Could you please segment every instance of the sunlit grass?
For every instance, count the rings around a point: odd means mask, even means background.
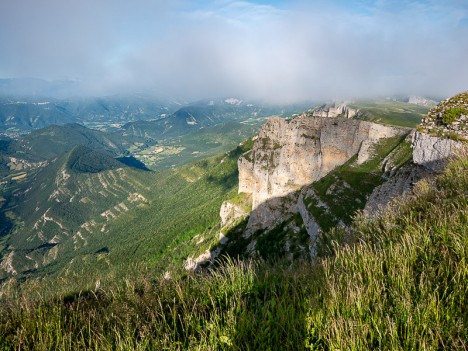
[[[349,232],[340,234],[337,228],[329,236],[328,256],[315,263],[298,261],[291,265],[287,262],[241,261],[225,258],[214,269],[200,273],[172,272],[172,278],[165,279],[142,265],[90,277],[77,275],[55,279],[31,280],[19,286],[13,280],[2,285],[0,301],[0,349],[71,350],[77,349],[100,350],[414,350],[466,350],[468,346],[468,203],[468,158],[464,156],[449,165],[445,173],[434,180],[424,180],[417,184],[413,196],[398,201],[380,217],[372,220],[359,216],[354,219]]]

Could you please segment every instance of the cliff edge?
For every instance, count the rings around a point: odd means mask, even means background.
[[[271,199],[284,196],[323,177],[336,167],[345,163],[354,155],[358,156],[358,163],[363,163],[369,159],[369,151],[372,145],[382,138],[388,138],[409,133],[409,129],[381,125],[370,122],[339,118],[308,117],[302,116],[291,120],[287,120],[277,117],[270,118],[262,128],[251,150],[240,157],[238,162],[239,174],[239,193],[252,194],[252,209],[257,208],[259,204]]]
[[[449,158],[468,151],[467,144],[461,136],[466,133],[465,116],[463,111],[459,120],[452,120],[453,127],[448,128],[445,124],[439,125],[443,132],[438,132],[433,128],[430,134],[424,126],[429,117],[425,118],[418,130],[396,127],[340,117],[315,117],[306,113],[291,120],[273,117],[266,122],[254,140],[253,148],[238,159],[239,179],[239,194],[236,201],[224,203],[220,214],[223,219],[221,234],[222,241],[217,248],[218,252],[234,256],[285,257],[291,259],[302,256],[315,257],[319,255],[321,240],[337,227],[347,227],[358,210],[363,210],[366,216],[376,216],[395,199],[405,194],[411,194],[416,182],[439,173]],[[444,113],[457,106],[451,105],[436,117],[447,122]],[[459,137],[455,137],[447,130],[457,131]],[[441,104],[452,104],[453,100],[448,99]],[[440,109],[440,105],[432,110]]]

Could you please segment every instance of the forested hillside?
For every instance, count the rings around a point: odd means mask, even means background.
[[[219,229],[219,208],[222,202],[237,191],[237,157],[249,148],[248,142],[228,153],[185,166],[160,172],[152,172],[127,166],[107,154],[82,147],[78,147],[41,169],[21,184],[18,190],[5,205],[7,215],[3,219],[4,223],[17,226],[15,230],[2,238],[2,277],[27,275],[42,276],[47,272],[58,274],[64,269],[77,272],[84,266],[90,271],[98,270],[101,265],[116,265],[130,260],[151,262],[165,268],[172,261],[179,267],[193,248],[184,246],[196,235],[205,238],[197,245],[205,250],[216,241]],[[102,252],[107,260],[102,260]]]

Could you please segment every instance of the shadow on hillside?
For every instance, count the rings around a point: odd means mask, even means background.
[[[309,303],[311,295],[318,295],[310,289],[310,281],[318,279],[314,276],[317,272],[310,269],[311,265],[300,262],[293,265],[285,261],[268,262],[258,261],[251,265],[247,273],[253,278],[240,300],[236,302],[238,309],[235,321],[235,330],[230,340],[236,350],[296,350],[304,348],[308,332],[307,327],[307,316],[310,309]],[[241,263],[249,268],[248,260]]]
[[[126,156],[122,157],[119,157],[115,159],[127,166],[141,170],[147,171],[151,171],[150,170],[145,164],[134,157],[132,156]]]
[[[235,173],[220,176],[216,176],[210,175],[207,177],[207,181],[221,187],[226,191],[231,189],[237,185],[238,181],[238,172],[233,172]]]
[[[221,268],[228,264],[248,265],[252,256],[256,259],[249,273],[252,278],[249,289],[238,302],[240,311],[235,320],[235,331],[232,342],[236,349],[302,349],[307,338],[307,314],[313,301],[313,296],[319,296],[323,278],[320,267],[309,260],[309,242],[314,244],[317,257],[331,256],[330,242],[347,243],[352,241],[343,230],[310,238],[309,232],[313,232],[313,224],[323,226],[328,223],[330,228],[342,223],[348,223],[357,211],[364,208],[368,196],[374,189],[385,181],[382,172],[366,172],[361,169],[348,168],[337,170],[313,185],[308,185],[281,198],[273,198],[264,202],[251,212],[250,216],[236,223],[225,235],[229,240],[223,244],[219,243],[215,248],[221,249],[222,257],[212,266]],[[401,173],[402,184],[415,184],[414,166]],[[406,188],[402,186],[392,196],[398,196]],[[255,220],[266,225],[254,226]],[[309,284],[316,279],[318,284]],[[324,203],[328,208],[324,209]]]
[[[299,214],[295,210],[296,206],[293,204],[290,209],[279,208],[279,201],[283,198],[274,198],[261,204],[251,212],[249,216],[241,220],[231,227],[225,234],[227,241],[223,243],[219,243],[215,247],[219,248],[223,254],[233,258],[247,259],[252,257],[259,258],[266,260],[272,260],[283,259],[287,257],[293,258],[308,257],[309,253],[309,235]],[[297,202],[298,193],[293,193],[288,196],[288,201],[292,201]],[[266,227],[270,228],[267,230],[263,229]]]
[[[225,342],[236,350],[295,350],[304,348],[308,332],[307,327],[307,315],[310,308],[310,298],[312,294],[310,281],[315,279],[317,272],[311,269],[312,265],[309,259],[302,259],[292,262],[290,258],[292,251],[300,251],[299,245],[306,248],[301,255],[293,258],[308,257],[308,234],[306,230],[297,232],[295,238],[288,238],[288,245],[284,236],[283,228],[291,223],[288,218],[276,217],[272,223],[274,228],[266,233],[261,229],[254,230],[248,236],[244,235],[249,221],[249,217],[243,219],[234,224],[226,234],[228,241],[211,249],[222,248],[222,256],[215,260],[207,273],[212,269],[225,275],[226,285],[223,289],[229,295],[231,290],[236,291],[248,280],[248,284],[243,286],[241,297],[237,297],[235,292],[232,297],[237,301],[216,307],[223,309],[226,315],[231,307],[236,305],[235,319],[231,322],[234,330]],[[271,209],[278,205],[278,199],[273,199],[258,206],[252,213],[261,217],[272,215]],[[295,221],[294,212],[288,211],[288,217]],[[254,240],[257,244],[254,248],[250,245]],[[252,248],[256,253],[252,255]]]
[[[12,230],[14,226],[14,224],[12,220],[7,217],[5,211],[1,211],[0,209],[0,238],[9,234]]]
[[[318,181],[305,186],[298,190],[281,197],[272,198],[258,205],[246,218],[232,226],[225,234],[228,242],[214,245],[213,250],[217,248],[223,254],[235,258],[259,257],[265,259],[281,259],[287,256],[294,258],[308,256],[310,245],[316,248],[320,245],[319,239],[316,233],[320,231],[326,232],[341,224],[349,224],[358,211],[363,210],[370,196],[376,188],[387,181],[382,172],[367,172],[361,169],[349,167],[345,169],[336,169]],[[413,185],[427,173],[421,171],[420,167],[413,164],[409,164],[399,170],[398,177],[392,180],[392,191],[386,190],[380,195],[375,197],[372,202],[372,208],[376,210],[380,206],[385,206],[394,198],[410,190]]]

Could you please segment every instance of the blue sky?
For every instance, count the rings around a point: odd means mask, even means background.
[[[0,59],[0,77],[34,77],[48,79],[78,79],[89,93],[101,94],[150,89],[162,95],[174,95],[195,98],[219,95],[228,95],[286,101],[308,99],[394,94],[428,94],[446,96],[468,88],[468,0],[430,1],[353,0],[315,1],[254,1],[218,0],[209,1],[107,0],[16,0],[0,2],[0,41],[2,48]]]

